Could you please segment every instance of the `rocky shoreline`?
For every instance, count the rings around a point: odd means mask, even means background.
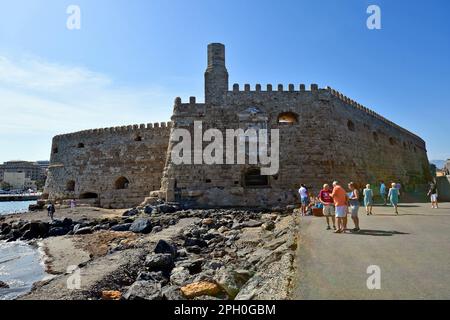
[[[1,223],[1,238],[6,241],[38,239],[47,255],[46,264],[47,272],[55,276],[51,279],[35,284],[31,292],[19,299],[152,299],[168,299],[172,300],[193,299],[234,299],[238,300],[261,299],[288,299],[294,273],[298,218],[289,210],[268,211],[227,209],[191,210],[181,210],[176,205],[163,203],[158,205],[135,208],[121,213],[102,210],[100,214],[84,214],[94,208],[77,208],[77,214],[51,222],[22,220],[19,215],[5,219]],[[75,276],[79,276],[79,288],[69,288],[68,284]]]

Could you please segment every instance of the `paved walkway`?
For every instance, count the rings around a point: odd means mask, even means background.
[[[360,208],[360,224],[362,229],[360,234],[335,234],[331,231],[326,231],[325,218],[313,217],[302,217],[300,229],[300,242],[298,254],[298,276],[293,298],[298,299],[450,299],[450,203],[442,203],[439,209],[431,209],[429,204],[405,204],[399,208],[400,216],[395,216],[391,207],[374,207],[374,216],[366,216],[364,208]],[[369,276],[366,268],[371,265],[378,265],[381,271],[381,289],[369,290],[366,283]],[[348,227],[353,229],[353,222],[349,219]]]

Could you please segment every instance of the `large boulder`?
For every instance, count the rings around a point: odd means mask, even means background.
[[[123,299],[130,300],[162,300],[162,296],[161,285],[159,282],[151,281],[140,280],[135,282],[131,285],[127,291],[123,296]]]
[[[179,209],[176,207],[171,205],[165,204],[160,204],[155,207],[157,212],[164,213],[173,213],[177,211]]]
[[[228,295],[232,300],[236,297],[240,290],[251,277],[252,273],[246,270],[232,270],[227,268],[223,268],[218,271],[216,275],[215,280],[219,285]]]
[[[41,237],[46,237],[48,234],[49,229],[49,225],[48,223],[40,222],[30,222],[25,224],[20,228],[20,232],[23,234],[21,238],[23,240],[28,240]]]
[[[145,260],[145,266],[151,271],[162,271],[165,273],[170,273],[174,266],[174,260],[172,255],[171,254],[163,253],[159,253],[157,254],[153,254],[147,255],[146,259]]]
[[[174,243],[170,243],[162,239],[160,239],[156,245],[154,249],[154,253],[166,253],[171,254],[174,259],[177,255],[177,248]]]
[[[152,229],[152,224],[150,220],[150,219],[143,218],[139,218],[132,223],[129,230],[135,233],[142,233],[147,234],[145,233],[150,233]]]

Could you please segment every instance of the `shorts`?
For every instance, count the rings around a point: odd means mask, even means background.
[[[334,205],[324,205],[323,210],[323,214],[326,216],[331,216],[335,214],[335,209]]]
[[[347,217],[346,216],[346,212],[347,206],[336,206],[335,209],[335,216],[339,218]]]
[[[359,216],[358,215],[359,205],[353,205],[349,207],[351,216],[355,218]]]
[[[432,202],[436,202],[437,200],[437,194],[431,194],[431,200]]]
[[[306,205],[310,204],[309,203],[309,198],[307,197],[302,197],[301,200],[301,204]]]

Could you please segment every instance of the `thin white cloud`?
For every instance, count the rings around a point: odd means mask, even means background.
[[[141,88],[119,87],[112,78],[106,75],[94,72],[83,67],[69,66],[47,62],[37,58],[28,58],[14,59],[0,55],[0,134],[6,138],[17,133],[64,133],[83,129],[128,124],[164,121],[169,120],[173,96],[165,89],[157,86]]]

